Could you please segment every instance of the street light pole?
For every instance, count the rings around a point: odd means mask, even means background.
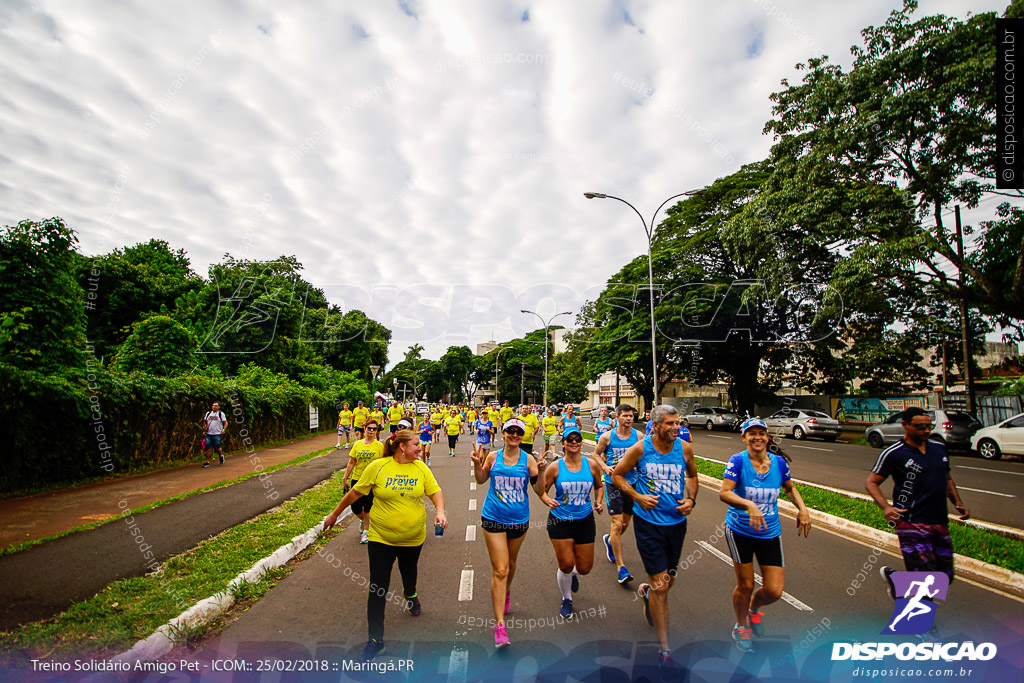
[[[380,365],[369,365],[372,375],[372,390],[371,405],[376,406],[376,400],[375,383],[376,377],[380,369]]]
[[[546,410],[548,403],[548,375],[549,357],[548,353],[549,335],[548,330],[551,322],[557,317],[564,315],[571,315],[571,312],[561,312],[554,315],[546,321],[537,312],[521,309],[521,312],[535,315],[540,319],[545,328],[545,350],[544,354],[545,362],[544,385],[544,402],[543,404]]]
[[[653,388],[653,403],[652,408],[658,404],[659,395],[656,347],[656,328],[654,310],[653,270],[653,239],[654,221],[661,209],[671,201],[683,196],[689,196],[702,193],[703,189],[689,191],[672,196],[663,202],[653,214],[649,224],[635,207],[627,201],[618,197],[601,193],[587,192],[583,195],[589,199],[614,199],[627,205],[637,214],[643,224],[648,243],[649,287],[650,301],[652,360]]]

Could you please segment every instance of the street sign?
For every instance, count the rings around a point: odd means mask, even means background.
[[[319,416],[317,408],[313,404],[309,404],[309,422],[310,430],[315,430],[319,428]]]

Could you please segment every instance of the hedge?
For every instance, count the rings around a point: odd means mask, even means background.
[[[197,456],[201,432],[197,425],[215,400],[231,422],[223,446],[226,451],[259,446],[309,434],[308,404],[318,407],[322,424],[333,424],[336,412],[330,397],[290,381],[271,387],[252,387],[229,380],[200,376],[158,377],[139,373],[121,374],[95,364],[82,369],[68,369],[64,375],[49,375],[0,364],[0,438],[5,446],[0,461],[0,492],[11,492],[121,473]]]

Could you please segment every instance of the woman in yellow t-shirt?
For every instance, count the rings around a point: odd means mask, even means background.
[[[448,438],[449,456],[455,457],[455,447],[457,443],[459,435],[462,430],[462,420],[456,408],[452,407],[449,416],[444,419],[444,427]]]
[[[379,432],[379,423],[372,419],[367,419],[364,424],[364,438],[356,442],[350,453],[349,461],[343,476],[343,489],[347,493],[353,482],[357,482],[369,463],[383,456],[384,444],[376,439]],[[352,505],[352,512],[359,518],[360,544],[368,544],[368,532],[369,512],[373,504],[373,497],[372,493],[355,501]]]
[[[341,449],[341,437],[344,432],[346,440],[346,448],[350,448],[350,432],[353,418],[353,414],[349,407],[349,403],[345,402],[339,414],[337,429],[338,438],[335,449]]]
[[[419,460],[420,448],[418,435],[410,429],[402,429],[389,437],[384,446],[383,457],[369,463],[355,487],[346,494],[333,511],[324,519],[323,530],[332,528],[345,508],[367,495],[374,494],[374,504],[370,511],[370,523],[368,548],[370,593],[367,602],[368,642],[359,660],[366,663],[384,651],[383,634],[384,616],[392,570],[396,559],[401,574],[407,607],[411,615],[417,616],[422,612],[416,589],[418,559],[425,540],[426,511],[422,498],[427,495],[436,508],[434,524],[446,529],[448,523],[442,491],[429,468]]]

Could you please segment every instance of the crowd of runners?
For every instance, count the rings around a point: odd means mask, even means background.
[[[433,406],[418,415],[398,402],[370,412],[360,401],[354,411],[345,404],[339,417],[337,448],[352,449],[344,475],[345,496],[324,523],[328,530],[349,504],[360,520],[360,542],[368,545],[371,580],[368,608],[369,639],[361,659],[367,662],[383,651],[383,614],[393,564],[398,562],[409,614],[422,613],[416,586],[416,567],[425,536],[425,495],[434,503],[436,534],[447,528],[443,494],[430,468],[431,447],[446,436],[449,457],[454,457],[458,437],[467,433],[472,441],[473,474],[478,485],[489,484],[479,520],[491,566],[491,597],[495,648],[511,644],[505,624],[519,552],[530,528],[530,489],[548,510],[545,526],[554,553],[562,619],[573,618],[573,597],[580,589],[580,579],[594,568],[597,517],[607,510],[610,520],[602,540],[604,555],[616,568],[616,581],[625,586],[635,579],[623,560],[623,538],[631,527],[646,578],[637,588],[646,623],[654,628],[660,645],[658,667],[666,681],[680,677],[669,648],[669,592],[675,582],[689,517],[697,506],[698,478],[690,436],[674,406],[655,406],[643,437],[633,425],[638,413],[631,405],[618,405],[613,416],[603,407],[593,426],[594,455],[583,456],[584,429],[571,406],[561,416],[548,409],[539,417],[531,406]],[[742,652],[753,651],[752,637],[765,634],[765,608],[781,598],[785,576],[778,501],[781,493],[795,506],[797,536],[809,536],[811,517],[790,475],[790,458],[771,436],[765,422],[755,416],[740,426],[745,449],[729,458],[718,495],[725,504],[724,524],[736,580],[731,603],[736,619],[730,636]],[[948,531],[934,526],[941,510],[917,523],[896,526],[908,569],[937,569],[953,575]],[[873,496],[881,480],[890,475],[909,493],[895,509],[879,494],[875,496],[889,520],[920,510],[939,510],[935,490],[916,491],[914,476],[892,466],[888,448],[868,481]],[[923,411],[904,423],[907,436],[900,447],[916,453],[948,497],[965,517],[967,513],[949,476],[948,460],[927,442]],[[754,558],[762,574],[762,586],[755,590]],[[386,426],[391,434],[383,443],[376,436]]]

